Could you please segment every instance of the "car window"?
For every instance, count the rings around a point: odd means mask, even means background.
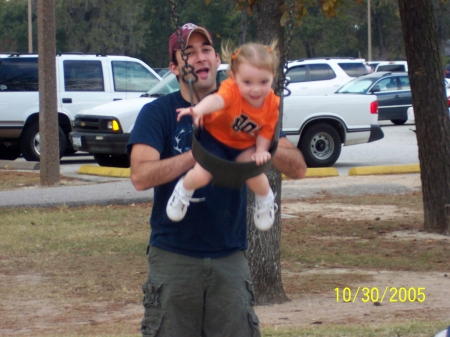
[[[338,63],[339,66],[345,71],[348,76],[353,77],[357,77],[365,75],[369,73],[369,72],[364,64],[360,62],[357,62],[353,63]]]
[[[310,81],[314,81],[329,80],[337,77],[336,76],[336,75],[331,67],[327,64],[311,64],[310,63],[309,68]]]
[[[374,80],[368,79],[358,79],[358,80],[350,82],[345,85],[338,90],[337,92],[342,93],[366,93],[369,88],[372,84]]]
[[[218,88],[220,84],[220,83],[227,78],[228,78],[228,76],[227,71],[223,70],[219,70],[218,72],[216,82]]]
[[[401,89],[404,90],[410,90],[410,86],[409,77],[405,76],[403,76],[399,78],[400,84]]]
[[[388,65],[379,65],[377,69],[377,72],[385,71],[392,72],[406,72],[405,66],[401,64],[390,64]]]
[[[156,85],[160,81],[158,78],[142,65],[136,62],[128,61],[112,61],[112,65],[114,86],[115,91],[136,92],[142,92],[147,91]]]
[[[376,85],[378,85],[380,89],[380,91],[389,91],[398,90],[397,88],[396,79],[393,77],[389,78],[386,78],[379,81]]]
[[[38,58],[4,58],[0,60],[0,91],[38,91]]]
[[[299,66],[298,66],[290,68],[286,73],[286,77],[288,77],[290,78],[290,82],[293,83],[305,82],[306,80],[306,67],[303,65]]]
[[[67,60],[63,62],[64,66],[64,82],[66,91],[104,91],[104,85],[103,76],[102,65],[101,61],[83,61]]]

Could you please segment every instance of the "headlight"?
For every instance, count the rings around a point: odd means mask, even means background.
[[[113,121],[108,121],[107,124],[107,129],[113,131],[119,131],[120,129],[119,123],[115,120],[111,120]]]

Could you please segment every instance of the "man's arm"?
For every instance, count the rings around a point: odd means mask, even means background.
[[[277,150],[274,156],[272,164],[282,173],[291,178],[296,179],[301,179],[305,177],[307,167],[302,154],[286,137],[280,137]]]
[[[130,156],[130,178],[136,190],[140,191],[148,189],[174,180],[182,174],[194,166],[195,160],[192,155],[191,151],[186,152],[177,156],[161,160],[159,152],[154,148],[144,144],[134,144]]]

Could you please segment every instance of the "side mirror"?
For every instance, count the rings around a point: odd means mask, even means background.
[[[374,85],[370,91],[370,93],[380,92],[381,90],[379,86],[380,85],[375,85],[375,87]]]

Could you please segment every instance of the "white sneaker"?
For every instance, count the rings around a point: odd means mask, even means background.
[[[191,197],[185,194],[181,189],[183,181],[183,178],[181,178],[176,185],[172,194],[169,200],[166,208],[166,212],[170,220],[176,222],[181,221],[184,217],[190,204]]]
[[[275,197],[273,194],[272,197],[269,201],[263,202],[257,200],[257,197],[255,200],[255,204],[254,221],[255,225],[259,230],[263,231],[267,231],[273,226],[275,215],[278,209],[278,205],[275,202]]]
[[[184,178],[185,177],[181,177],[175,187],[166,207],[166,212],[170,220],[177,222],[182,220],[186,214],[187,210],[191,202],[200,202],[205,200],[205,198],[192,198],[192,195],[189,195],[183,192],[182,186]]]

